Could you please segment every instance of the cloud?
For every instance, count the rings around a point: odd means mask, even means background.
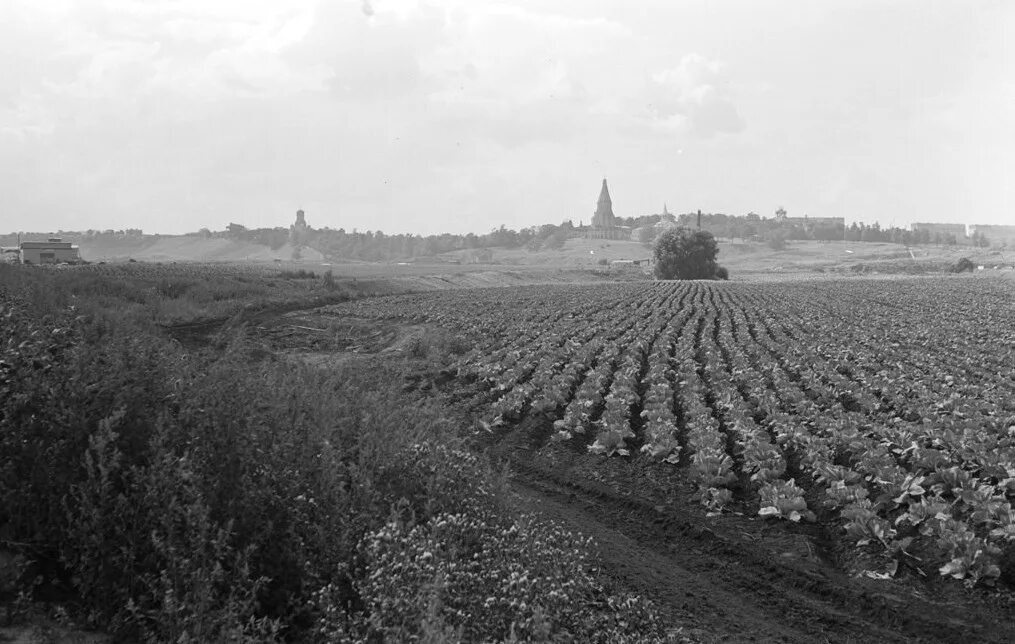
[[[473,3],[448,11],[444,26],[444,37],[438,46],[420,58],[420,69],[427,79],[427,100],[441,122],[506,147],[523,146],[537,141],[556,142],[569,141],[597,118],[597,112],[608,111],[599,101],[609,101],[615,88],[609,87],[610,61],[630,43],[631,31],[618,23],[599,17],[572,17],[501,4],[480,5]]]
[[[788,16],[744,6],[656,2],[642,12],[618,4],[555,0],[115,0],[0,0],[0,187],[10,213],[29,212],[55,227],[132,227],[189,230],[234,220],[252,225],[286,223],[299,203],[322,225],[419,231],[464,230],[587,217],[602,175],[609,176],[620,213],[648,212],[665,199],[675,205],[761,211],[782,202],[800,212],[845,208],[849,193],[869,189],[849,163],[873,164],[877,172],[896,177],[893,184],[870,184],[871,195],[893,190],[921,195],[921,211],[949,214],[965,198],[985,212],[1011,196],[1003,172],[1011,166],[1004,107],[1013,97],[1000,11],[984,11],[945,54],[939,46],[964,14],[957,9],[940,21],[897,9],[881,31],[915,30],[919,47],[883,37],[861,51],[845,45],[870,34],[869,10],[849,8],[850,21],[825,7]],[[789,200],[801,183],[815,187],[807,204]],[[960,179],[962,197],[949,202],[942,193]],[[943,55],[950,60],[947,84],[936,81]]]
[[[653,126],[662,131],[688,134],[702,138],[709,138],[717,134],[740,132],[745,126],[733,101],[731,84],[725,73],[725,67],[721,62],[709,60],[696,52],[684,56],[676,67],[662,70],[652,74],[647,92],[650,101],[648,109]]]

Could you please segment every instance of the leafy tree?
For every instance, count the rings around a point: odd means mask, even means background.
[[[684,226],[664,231],[657,239],[654,247],[655,273],[659,279],[717,279],[720,268],[716,261],[719,249],[714,236],[708,231],[694,231]]]

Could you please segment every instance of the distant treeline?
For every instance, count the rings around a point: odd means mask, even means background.
[[[259,244],[277,250],[287,243],[314,248],[330,257],[374,261],[398,260],[433,256],[451,252],[499,248],[553,249],[562,247],[567,239],[582,234],[572,221],[565,221],[558,225],[548,224],[515,230],[503,226],[484,234],[457,234],[445,233],[437,235],[386,234],[381,231],[365,231],[324,228],[293,231],[285,227],[250,229],[232,222],[223,231],[212,231],[206,228],[189,235],[207,238],[222,238]],[[969,238],[923,230],[913,231],[897,227],[883,228],[877,223],[867,225],[856,221],[847,227],[821,218],[801,222],[799,218],[766,218],[753,213],[745,215],[729,215],[721,213],[701,213],[700,227],[719,238],[764,241],[777,246],[789,240],[888,242],[910,245],[939,245],[970,244],[985,247],[992,241],[977,233]],[[140,229],[73,232],[61,231],[55,235],[76,243],[109,239],[142,239],[146,237]],[[649,228],[660,222],[661,215],[646,215],[637,217],[617,217],[618,224],[632,230]],[[693,228],[698,226],[698,213],[686,213],[674,217],[677,224]],[[0,235],[0,245],[12,246],[17,243],[17,234]],[[53,233],[29,233],[22,236],[27,239],[45,237]],[[651,234],[633,235],[636,240],[650,241]]]
[[[230,224],[226,231],[214,232],[203,229],[198,234],[210,237],[222,237],[262,244],[276,249],[290,241],[314,248],[329,256],[374,261],[428,257],[456,251],[501,248],[553,249],[562,247],[568,238],[581,235],[582,230],[569,220],[558,225],[550,224],[514,230],[503,226],[485,234],[445,234],[424,236],[407,234],[388,235],[382,232],[323,228],[302,230],[294,241],[289,228],[249,229],[237,224]],[[883,228],[877,223],[867,224],[855,222],[848,226],[832,224],[821,218],[801,222],[797,219],[765,218],[753,213],[745,215],[729,215],[721,213],[701,213],[701,228],[720,238],[764,241],[777,244],[789,240],[888,242],[910,245],[943,245],[968,244],[985,247],[991,242],[978,233],[971,238],[957,238],[952,234],[937,234],[924,230],[913,231],[897,227]],[[659,214],[634,217],[617,217],[617,224],[633,230],[655,226],[662,218]],[[686,213],[674,217],[678,225],[694,228],[698,225],[698,213]],[[642,234],[632,237],[644,241]]]
[[[535,251],[544,248],[560,248],[574,232],[574,225],[568,221],[558,225],[549,224],[517,231],[503,226],[488,233],[479,235],[469,233],[464,235],[447,233],[427,236],[404,234],[389,235],[379,231],[365,231],[326,228],[308,229],[294,233],[287,228],[249,229],[237,224],[230,224],[226,231],[214,232],[204,229],[197,234],[208,237],[221,237],[261,244],[277,249],[289,242],[316,249],[327,256],[372,261],[380,261],[432,256],[457,251],[496,248],[528,248]]]

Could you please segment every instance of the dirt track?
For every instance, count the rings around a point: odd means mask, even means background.
[[[1013,614],[1007,599],[994,593],[970,593],[953,584],[921,589],[895,581],[850,577],[839,570],[823,555],[819,538],[789,532],[793,527],[742,517],[707,517],[678,489],[661,505],[655,491],[623,486],[632,493],[618,494],[611,485],[583,480],[575,475],[579,463],[545,462],[534,452],[509,439],[493,450],[508,459],[514,469],[514,484],[525,505],[596,539],[605,572],[619,584],[654,600],[675,622],[693,626],[693,636],[709,641],[784,642],[1015,642],[1015,621],[1004,616]]]

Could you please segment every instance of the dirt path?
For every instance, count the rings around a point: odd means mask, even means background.
[[[533,454],[515,445],[511,457],[515,487],[524,505],[591,537],[598,543],[603,569],[616,583],[652,599],[677,623],[690,625],[704,641],[771,642],[1015,642],[1015,621],[1006,617],[1014,613],[1003,597],[986,593],[976,596],[950,586],[940,596],[933,591],[922,592],[894,582],[851,577],[834,568],[807,540],[765,536],[765,523],[748,520],[710,521],[679,498],[664,507],[632,490],[630,495],[617,494],[605,485],[576,479],[567,468],[544,468]]]

